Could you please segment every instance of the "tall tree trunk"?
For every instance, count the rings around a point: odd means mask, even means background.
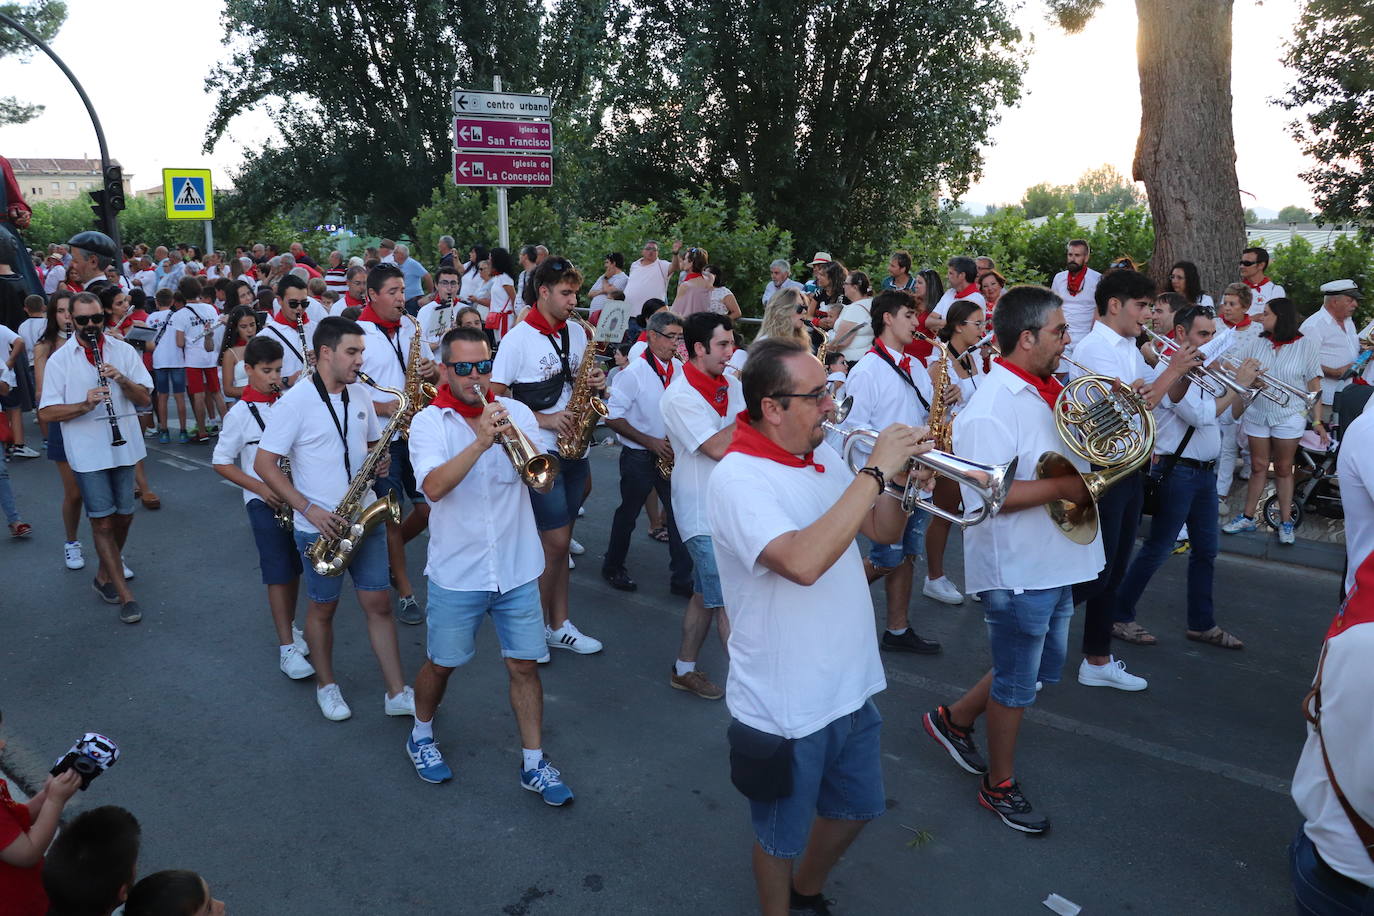
[[[1233,0],[1136,0],[1139,24],[1138,51],[1142,120],[1133,168],[1134,178],[1145,184],[1155,227],[1155,247],[1148,271],[1166,290],[1171,266],[1178,260],[1190,260],[1198,264],[1204,290],[1218,299],[1225,284],[1238,279],[1237,259],[1245,244],[1244,218],[1236,174],[1231,92]]]

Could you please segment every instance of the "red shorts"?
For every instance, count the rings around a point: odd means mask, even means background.
[[[220,391],[219,369],[203,369],[186,367],[186,389],[188,393],[193,395],[211,392],[211,393]]]

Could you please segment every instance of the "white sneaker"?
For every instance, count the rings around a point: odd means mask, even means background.
[[[542,656],[536,660],[536,663],[542,665],[551,663],[551,655],[547,650]]]
[[[293,644],[294,646],[302,656],[309,656],[310,650],[301,630],[292,625],[291,632],[292,630]]]
[[[413,688],[405,685],[400,693],[394,696],[386,696],[384,704],[385,714],[389,716],[415,716],[415,704]]]
[[[946,576],[933,580],[927,577],[924,582],[922,591],[925,596],[940,602],[952,605],[959,605],[963,603],[964,596]]]
[[[569,555],[568,560],[568,567],[570,570],[576,568],[576,564],[571,555]]]
[[[585,516],[586,512],[585,511],[585,507],[581,507],[580,506],[576,516],[580,518]]]
[[[593,654],[599,652],[603,649],[603,644],[598,640],[580,632],[569,619],[558,631],[546,627],[546,642],[549,647],[564,649],[572,651],[578,654]]]
[[[78,570],[84,568],[85,562],[82,550],[82,544],[78,541],[73,541],[64,543],[64,558],[66,567],[71,570]]]
[[[40,453],[35,450],[26,444],[25,445],[15,446],[10,450],[9,455],[11,458],[32,459],[40,457]]]
[[[280,652],[280,670],[294,681],[315,675],[315,669],[303,656],[296,645],[290,645]]]
[[[135,577],[135,573],[125,564],[122,564],[123,575],[125,580],[131,580]]]
[[[570,539],[570,554],[573,556],[580,556],[585,553],[585,549],[583,545],[575,539]]]
[[[325,718],[332,721],[342,721],[351,717],[351,710],[342,697],[340,689],[337,684],[330,684],[323,687],[317,688],[317,701]]]
[[[1148,680],[1131,674],[1125,671],[1125,662],[1112,657],[1108,664],[1101,666],[1090,665],[1086,659],[1081,662],[1078,674],[1078,682],[1086,686],[1110,687],[1129,692],[1141,691],[1147,688]]]

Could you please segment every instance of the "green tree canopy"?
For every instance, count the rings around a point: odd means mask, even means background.
[[[1306,209],[1295,205],[1290,205],[1282,208],[1279,212],[1276,220],[1281,223],[1305,223],[1310,221],[1311,215]]]
[[[31,0],[24,3],[0,3],[0,13],[17,21],[34,33],[45,42],[51,42],[64,22],[67,14],[66,4],[60,0]],[[13,96],[0,96],[0,126],[27,122],[42,113],[45,107],[40,104],[26,103]],[[23,34],[0,24],[0,57],[13,56],[27,59],[36,49]]]

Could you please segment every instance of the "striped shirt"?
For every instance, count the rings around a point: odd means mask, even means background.
[[[1238,359],[1253,357],[1259,361],[1264,373],[1305,391],[1311,379],[1322,377],[1318,343],[1315,338],[1304,336],[1294,341],[1280,345],[1276,351],[1269,337],[1258,337],[1234,351],[1231,356]],[[1293,399],[1284,407],[1277,406],[1265,396],[1256,397],[1243,418],[1257,424],[1273,426],[1293,417],[1305,414],[1301,400]]]
[[[325,271],[324,276],[326,284],[326,289],[342,297],[347,289],[347,282],[346,277],[347,267],[339,266],[341,267],[331,268]]]

